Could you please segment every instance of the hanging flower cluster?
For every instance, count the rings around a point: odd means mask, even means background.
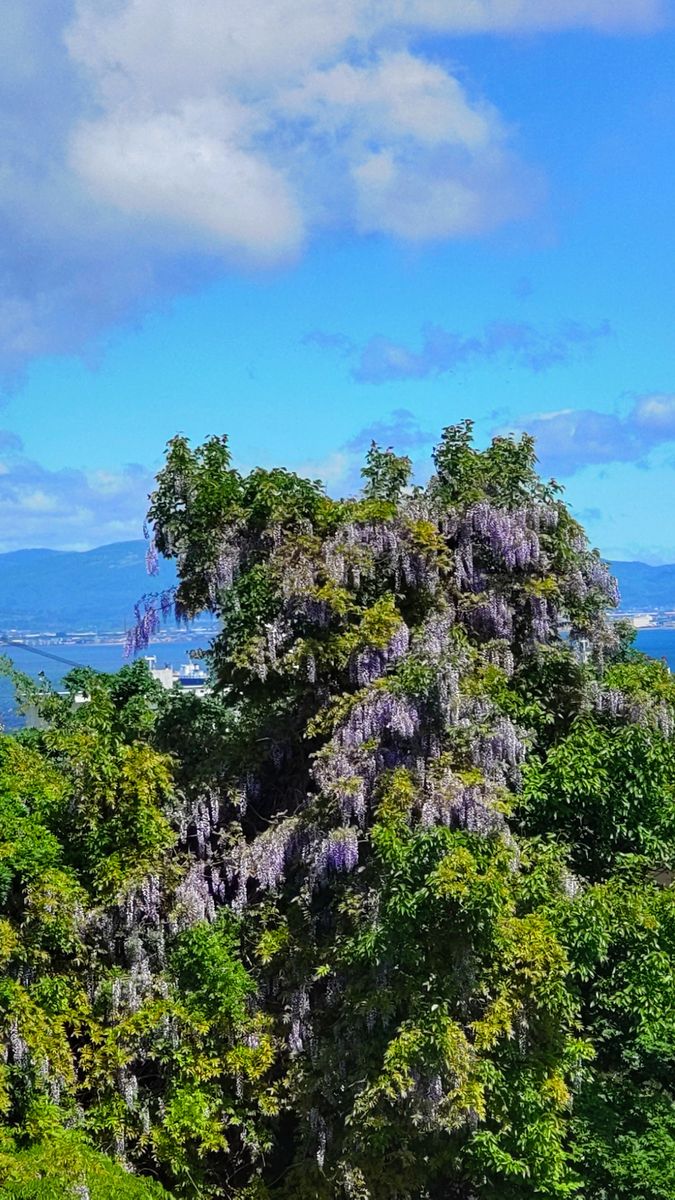
[[[555,512],[536,507],[507,510],[496,508],[485,500],[472,508],[467,515],[472,533],[488,546],[496,563],[510,571],[526,569],[540,560],[541,550],[537,531],[542,525],[550,528],[555,522]]]

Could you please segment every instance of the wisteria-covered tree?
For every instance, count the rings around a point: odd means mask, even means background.
[[[331,501],[320,486],[281,470],[255,471],[244,479],[232,467],[225,439],[213,439],[194,452],[181,437],[173,441],[148,513],[156,548],[179,565],[177,593],[158,602],[188,617],[208,607],[222,622],[211,656],[214,673],[235,714],[228,755],[231,771],[223,812],[206,835],[205,874],[267,951],[259,976],[266,1004],[279,1013],[280,1062],[289,1111],[269,1175],[280,1175],[284,1196],[462,1195],[480,1179],[503,1195],[535,1186],[541,1194],[566,1194],[574,1184],[564,1147],[569,1081],[584,1061],[563,945],[537,879],[556,877],[561,897],[572,888],[563,855],[542,844],[516,838],[523,768],[530,746],[555,709],[555,693],[535,699],[537,680],[551,652],[565,660],[556,675],[577,681],[573,712],[599,710],[605,700],[591,680],[616,643],[604,611],[616,601],[614,583],[557,493],[537,478],[532,440],[496,439],[484,453],[474,449],[467,423],[447,429],[434,456],[436,471],[426,489],[409,487],[409,460],[373,446],[364,471],[364,494],[359,500]],[[574,641],[584,637],[593,663],[580,667]],[[569,624],[572,641],[561,640],[563,621]]]
[[[150,553],[177,559],[176,591],[141,600],[129,648],[140,650],[163,619],[211,611],[221,626],[210,652],[215,694],[204,701],[154,692],[140,663],[112,678],[73,679],[92,699],[77,712],[56,697],[41,702],[51,727],[4,746],[8,878],[3,942],[10,980],[5,996],[7,1139],[28,1164],[75,1136],[188,1200],[525,1200],[531,1196],[663,1200],[673,1194],[675,1022],[670,992],[675,910],[669,880],[675,846],[674,686],[665,668],[631,652],[621,623],[608,621],[616,586],[552,483],[538,479],[532,439],[499,438],[478,451],[468,422],[445,429],[427,486],[411,486],[409,460],[373,445],[367,458],[361,497],[332,501],[321,486],[280,469],[238,474],[223,438],[193,450],[183,437],[172,440],[149,507]],[[27,1035],[44,1012],[42,1041]],[[78,1197],[95,1172],[82,1166]]]

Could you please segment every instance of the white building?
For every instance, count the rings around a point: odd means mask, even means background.
[[[197,662],[192,661],[182,664],[178,671],[169,665],[158,667],[156,656],[146,656],[145,660],[152,676],[164,689],[169,690],[176,687],[201,697],[210,693],[211,689],[208,683],[208,677],[202,666]]]

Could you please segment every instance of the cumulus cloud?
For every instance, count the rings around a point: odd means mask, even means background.
[[[302,83],[279,98],[285,113],[304,122],[305,149],[310,148],[314,158],[329,143],[333,148],[333,189],[337,165],[343,184],[343,202],[356,228],[366,233],[384,233],[417,242],[483,233],[523,213],[538,188],[534,175],[516,162],[509,144],[509,132],[497,111],[485,101],[472,101],[459,81],[440,67],[405,51],[383,52],[372,61],[357,66],[347,62],[309,74]],[[524,188],[526,174],[531,187]]]
[[[4,149],[0,186],[0,215],[5,233],[0,252],[0,361],[7,370],[34,354],[78,351],[104,329],[156,301],[242,263],[267,264],[291,260],[317,229],[339,228],[418,241],[480,235],[524,213],[537,191],[536,175],[519,160],[509,121],[453,71],[420,51],[420,35],[509,34],[583,27],[609,33],[657,28],[665,9],[659,0],[411,0],[270,0],[247,6],[233,0],[60,0],[24,0],[6,7],[0,33],[0,126]]]
[[[204,3],[193,17],[181,2],[142,0],[105,13],[94,0],[81,0],[78,20],[67,37],[71,53],[86,74],[104,113],[74,130],[70,161],[94,196],[123,211],[176,222],[218,244],[268,259],[296,250],[313,225],[338,222],[360,230],[423,240],[484,232],[524,211],[527,189],[510,147],[508,130],[497,112],[484,101],[471,99],[462,84],[443,68],[409,52],[376,46],[392,23],[382,12],[376,17],[368,3],[330,5],[302,0],[267,3],[263,21],[253,21],[240,5]]]
[[[269,255],[273,260],[297,248],[302,236],[302,218],[283,176],[261,155],[243,148],[227,135],[228,126],[236,125],[236,114],[221,104],[188,104],[178,112],[137,117],[118,112],[103,120],[87,122],[77,129],[71,142],[71,161],[76,171],[99,198],[132,217],[146,218],[190,232],[207,248],[240,249],[264,260]]]
[[[355,359],[352,371],[353,378],[359,382],[376,384],[433,378],[471,364],[506,356],[528,370],[539,372],[568,361],[578,353],[590,350],[597,342],[612,332],[606,320],[593,328],[576,321],[565,321],[552,333],[539,330],[528,323],[509,321],[493,321],[478,335],[468,337],[434,325],[424,327],[421,348],[415,350],[381,335],[375,335],[360,348],[343,335],[314,331],[306,336],[305,342],[327,350],[336,350]]]
[[[151,473],[141,466],[132,464],[118,471],[87,471],[74,469],[50,470],[26,456],[19,438],[9,431],[0,431],[0,551],[32,547],[68,549],[84,549],[110,542],[136,538],[142,535],[142,525],[153,480]]]
[[[675,441],[675,394],[651,394],[638,397],[626,416],[589,409],[577,410],[568,409],[549,413],[536,414],[519,422],[519,427],[531,433],[536,439],[537,453],[543,468],[555,475],[568,476],[585,467],[620,462],[639,462],[658,446]]]

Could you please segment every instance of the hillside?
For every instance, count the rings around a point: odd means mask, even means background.
[[[152,578],[147,575],[145,564],[145,542],[137,540],[106,545],[86,552],[69,552],[38,549],[15,551],[0,555],[0,630],[17,629],[28,631],[70,632],[84,630],[98,631],[123,628],[133,617],[133,604],[143,593],[171,586],[175,578],[173,563],[161,563],[159,576]]]
[[[106,545],[86,552],[69,552],[40,549],[23,550],[0,554],[0,631],[12,629],[68,633],[85,630],[98,631],[123,628],[130,620],[135,602],[144,592],[158,590],[172,585],[175,579],[174,564],[161,562],[159,577],[149,578],[145,568],[145,542],[137,540]],[[652,566],[638,562],[611,562],[611,566],[619,581],[623,609],[675,608],[675,564]]]
[[[615,561],[610,563],[611,569],[618,579],[621,596],[621,608],[631,611],[637,610],[650,611],[660,609],[675,610],[675,564],[667,564],[655,566],[635,561]]]

